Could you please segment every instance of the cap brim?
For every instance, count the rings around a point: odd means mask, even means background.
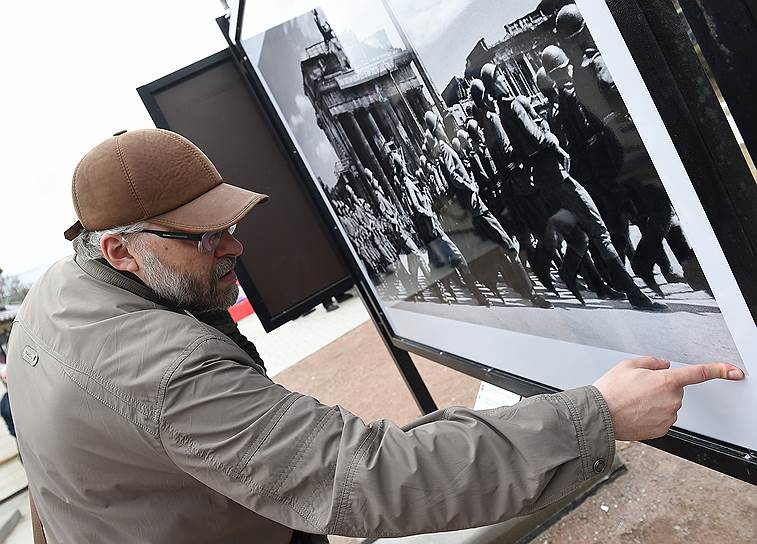
[[[148,219],[148,221],[167,227],[193,233],[221,230],[239,222],[254,206],[268,200],[268,195],[257,193],[225,183],[222,183],[193,200],[173,210]]]

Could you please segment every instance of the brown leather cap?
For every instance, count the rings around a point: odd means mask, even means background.
[[[267,195],[257,193],[224,183],[219,173],[206,155],[187,139],[170,131],[158,129],[144,129],[117,133],[88,152],[75,168],[72,184],[72,195],[78,221],[63,234],[71,241],[84,229],[90,231],[101,230],[148,220],[172,229],[189,232],[200,232],[220,230],[236,223],[250,211],[253,206],[268,199]]]

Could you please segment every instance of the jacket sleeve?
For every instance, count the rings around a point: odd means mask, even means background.
[[[316,399],[289,391],[242,364],[213,354],[225,351],[211,340],[200,346],[174,369],[163,390],[160,418],[161,439],[167,453],[176,465],[209,487],[265,517],[289,527],[311,533],[367,537],[390,537],[487,525],[539,509],[565,496],[586,480],[609,467],[614,455],[614,439],[610,416],[599,392],[591,387],[532,397],[513,406],[486,411],[450,408],[427,415],[402,428],[385,419],[367,424],[341,407],[321,405]]]

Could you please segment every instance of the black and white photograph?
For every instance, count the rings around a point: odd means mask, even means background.
[[[621,352],[654,353],[682,364],[720,356],[746,369],[696,252],[605,60],[576,4],[565,0],[523,1],[461,0],[449,2],[360,2],[328,2],[247,40],[243,45],[333,210],[382,303],[388,308]]]

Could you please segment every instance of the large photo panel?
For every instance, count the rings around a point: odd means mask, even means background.
[[[398,336],[552,386],[566,388],[590,382],[623,357],[648,353],[681,364],[723,359],[749,371],[757,362],[755,325],[678,156],[604,2],[459,0],[414,2],[357,0],[313,2],[270,2],[260,18],[272,25],[244,33],[243,47],[332,210]],[[697,387],[681,416],[681,427],[743,445],[741,422],[723,423],[732,411],[757,404],[748,379],[746,383]],[[753,432],[748,447],[757,447]]]

